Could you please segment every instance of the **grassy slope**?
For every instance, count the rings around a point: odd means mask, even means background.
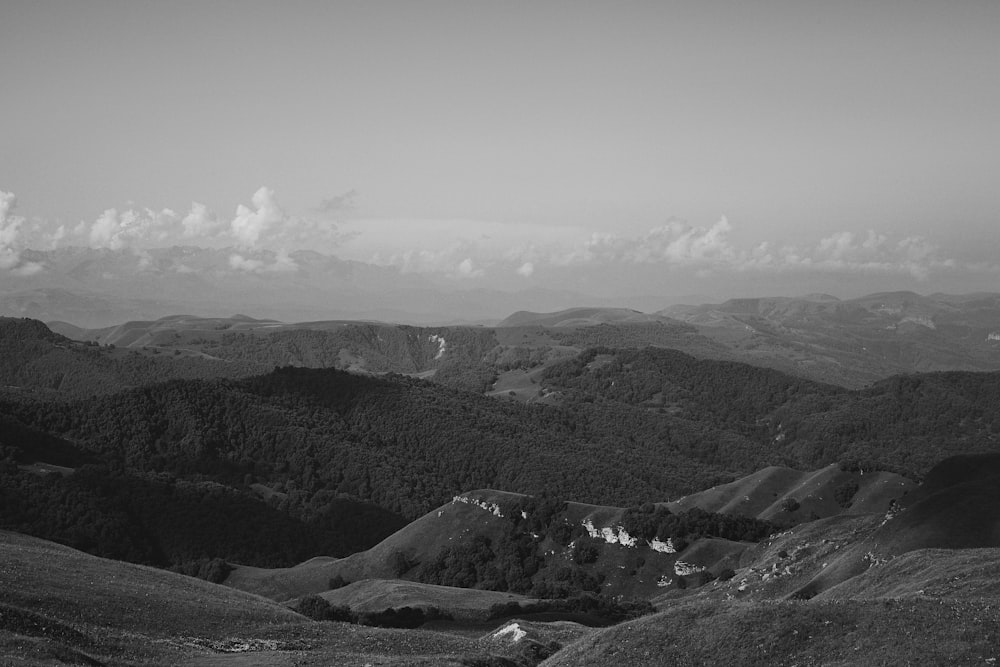
[[[959,599],[1000,598],[1000,548],[980,549],[922,549],[908,552],[818,595],[816,599],[883,598],[925,597]]]
[[[788,521],[805,520],[814,513],[820,517],[829,517],[846,511],[834,500],[834,492],[841,485],[851,480],[858,484],[858,490],[846,512],[853,513],[885,512],[891,500],[900,498],[917,486],[911,480],[896,474],[885,472],[863,474],[841,471],[835,463],[818,470],[805,473],[784,467],[771,466],[728,484],[720,485],[708,490],[690,495],[667,505],[672,511],[679,512],[695,506],[714,512],[749,516],[770,520]],[[793,513],[784,512],[780,506],[787,498],[794,498],[801,507]]]
[[[267,599],[165,571],[94,557],[54,543],[6,531],[0,533],[0,665],[102,664],[107,665],[393,665],[469,665],[468,660],[489,660],[490,650],[471,639],[434,632],[379,629],[335,623],[314,623]],[[232,654],[219,652],[243,643],[251,646],[250,651]]]
[[[423,516],[387,538],[371,549],[340,559],[315,558],[294,567],[272,570],[261,568],[237,567],[225,581],[226,585],[263,595],[278,600],[290,600],[304,595],[326,591],[331,578],[339,575],[349,582],[371,579],[391,579],[399,576],[394,561],[397,552],[416,562],[433,558],[442,547],[466,536],[470,538],[480,532],[489,533],[497,529],[503,520],[478,507],[464,503],[451,502]],[[484,498],[498,499],[517,497],[503,492],[489,492]]]
[[[1000,609],[994,601],[905,600],[742,603],[723,605],[711,603],[681,605],[670,611],[632,621],[589,634],[541,664],[548,667],[624,664],[633,665],[789,665],[926,664],[983,665],[1000,656]]]
[[[216,639],[243,633],[257,633],[263,628],[302,621],[302,617],[268,600],[187,577],[146,567],[98,558],[49,542],[5,531],[0,534],[0,608],[4,641],[0,656],[51,652],[72,654],[75,650],[90,656],[115,656],[141,660],[156,659],[179,648],[156,641],[188,636]]]
[[[380,611],[390,608],[415,607],[427,608],[432,607],[445,610],[457,620],[486,620],[492,606],[512,602],[527,604],[537,601],[531,598],[511,593],[458,588],[398,580],[369,579],[349,584],[341,588],[325,592],[321,596],[332,604],[348,606],[355,612]]]
[[[290,568],[272,569],[237,567],[226,581],[226,585],[282,601],[328,590],[329,579],[339,576],[350,583],[370,579],[397,579],[408,575],[395,567],[398,553],[414,564],[430,560],[444,547],[479,534],[494,535],[502,529],[503,520],[474,505],[458,502],[451,502],[419,518],[374,547],[343,559],[317,558]],[[752,515],[789,521],[804,520],[814,511],[831,517],[844,510],[833,501],[833,489],[846,479],[858,480],[860,488],[851,511],[886,511],[890,497],[899,497],[914,485],[909,480],[890,473],[859,474],[842,472],[833,465],[818,471],[805,473],[785,468],[769,468],[732,483],[689,496],[668,506],[677,513],[696,506],[709,511]],[[614,594],[649,597],[661,593],[657,581],[662,574],[670,571],[677,556],[655,553],[644,546],[630,548],[606,544],[597,565],[608,572],[607,592]],[[716,570],[737,565],[748,545],[724,540],[699,540],[679,556],[685,561]],[[589,519],[597,529],[619,523],[624,508],[569,502],[567,517],[576,524]],[[477,498],[489,503],[509,503],[522,496],[494,490],[477,490],[462,495]],[[778,511],[781,500],[793,496],[801,500],[802,508],[791,515]],[[647,562],[636,567],[640,556]]]

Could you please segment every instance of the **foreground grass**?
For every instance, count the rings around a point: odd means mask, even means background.
[[[709,603],[693,604],[591,633],[541,664],[551,667],[621,664],[638,665],[696,665],[713,664],[776,665],[990,665],[1000,658],[1000,607],[995,600],[956,600],[913,598],[902,600],[783,601],[727,604]]]

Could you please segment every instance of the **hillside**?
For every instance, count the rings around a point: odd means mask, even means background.
[[[657,313],[696,326],[701,334],[724,346],[739,360],[774,367],[788,372],[856,388],[894,374],[956,370],[1000,370],[1000,294],[946,295],[936,294],[924,296],[909,292],[891,292],[843,300],[823,295],[799,298],[734,299],[718,304],[669,307]]]
[[[54,332],[37,320],[8,318],[0,318],[0,383],[6,392],[16,391],[46,395],[52,398],[88,396],[113,393],[127,388],[175,378],[207,378],[241,377],[263,371],[263,367],[208,358],[189,350],[171,350],[170,355],[161,354],[159,349],[126,350],[103,346],[93,341],[79,342]]]
[[[860,514],[884,512],[892,500],[901,498],[917,486],[913,481],[894,473],[876,471],[866,474],[844,470],[836,463],[816,471],[806,473],[783,467],[769,467],[733,482],[689,495],[666,505],[674,512],[696,507],[715,512],[748,516],[771,520],[800,520],[810,517],[822,518],[842,513]],[[795,510],[786,509],[794,504]]]
[[[305,660],[343,664],[502,664],[501,658],[526,667],[549,655],[545,665],[607,664],[622,660],[637,664],[697,664],[717,660],[739,664],[828,664],[831,659],[851,663],[859,653],[887,664],[924,660],[953,664],[979,664],[992,658],[998,639],[996,574],[1000,565],[999,506],[995,497],[1000,454],[952,457],[933,467],[919,488],[878,473],[824,469],[809,474],[773,468],[672,503],[622,509],[484,490],[462,494],[370,549],[343,559],[319,558],[282,570],[237,567],[225,584],[290,602],[318,592],[326,602],[363,614],[407,607],[442,610],[456,620],[431,625],[449,631],[377,629],[306,621],[264,599],[173,574],[96,558],[33,538],[6,532],[0,542],[0,583],[6,591],[0,622],[6,630],[0,655],[32,656],[39,665],[55,656],[82,661],[128,658],[132,663],[215,664],[225,646],[238,642],[272,665]],[[748,520],[691,509],[695,501],[724,506],[735,489],[747,496],[743,507],[765,507],[778,479],[784,489],[827,489],[846,480],[857,481],[859,500],[872,503],[888,486],[902,495],[877,513],[836,513],[748,542],[713,535],[727,516],[735,530],[749,530]],[[537,586],[550,571],[577,583],[598,582],[598,596],[547,600],[425,582],[464,558],[489,551],[501,573],[508,543],[522,550],[529,535],[540,551],[517,556],[521,568],[538,558]],[[654,597],[660,612],[629,620],[629,615],[648,614],[649,607],[611,607],[613,595]],[[579,618],[595,624],[609,612],[619,624],[598,631],[552,619]],[[650,520],[675,527],[671,536],[646,537]],[[513,614],[514,620],[495,630],[479,625],[489,616]],[[904,649],[891,643],[895,635],[909,638]],[[84,612],[96,600],[100,613]],[[550,604],[558,611],[538,614]],[[931,623],[945,615],[949,624]]]
[[[549,492],[591,503],[624,506],[672,499],[727,482],[770,465],[810,470],[836,462],[846,469],[895,472],[918,479],[939,459],[958,452],[997,451],[1000,420],[994,407],[1000,398],[1000,374],[949,373],[896,377],[861,391],[850,391],[743,364],[701,359],[666,349],[620,350],[595,348],[568,360],[552,364],[537,376],[538,387],[555,405],[527,405],[502,401],[399,375],[371,377],[330,369],[285,368],[254,378],[215,381],[179,380],[101,397],[52,404],[23,395],[0,400],[0,408],[25,426],[69,441],[88,454],[120,461],[128,472],[201,475],[230,486],[259,484],[284,493],[290,482],[293,500],[303,503],[319,491],[347,494],[415,519],[464,488],[494,488],[523,493]]]
[[[117,659],[139,662],[179,660],[198,652],[190,640],[220,640],[228,637],[267,634],[284,624],[302,622],[302,617],[270,601],[188,577],[146,567],[93,557],[49,542],[5,531],[0,534],[0,587],[4,591],[0,611],[0,627],[3,631],[0,657],[29,659],[45,665],[58,660],[87,664],[103,664],[97,660]]]
[[[732,579],[710,583],[688,594],[672,590],[658,599],[663,612],[589,634],[550,658],[544,665],[599,665],[614,661],[653,665],[668,661],[686,665],[718,661],[734,664],[803,664],[856,663],[860,656],[872,663],[992,664],[999,644],[996,574],[1000,564],[1000,538],[995,499],[997,459],[995,455],[950,458],[931,470],[924,485],[905,496],[887,515],[844,515],[804,524],[772,537],[744,553]]]
[[[404,519],[384,509],[325,491],[305,497],[264,487],[252,488],[238,482],[230,486],[202,478],[189,479],[137,470],[127,474],[120,465],[84,451],[67,441],[25,426],[7,415],[0,415],[0,526],[73,546],[97,555],[217,577],[226,575],[219,559],[268,566],[296,563],[316,553],[343,555],[371,546],[403,525]]]
[[[0,532],[0,590],[0,664],[24,666],[63,664],[104,665],[257,665],[327,664],[348,665],[505,665],[503,655],[517,656],[517,647],[487,645],[455,634],[382,629],[335,623],[317,623],[269,600],[181,575],[95,557],[42,540],[4,531]]]
[[[380,373],[391,372],[419,375],[450,386],[530,402],[552,402],[537,386],[537,376],[554,363],[592,347],[629,348],[657,347],[679,350],[699,358],[748,363],[824,383],[859,389],[898,373],[1000,370],[1000,299],[997,295],[923,296],[907,292],[875,294],[845,302],[825,295],[790,298],[735,299],[718,305],[675,306],[653,314],[611,307],[573,308],[555,312],[517,311],[494,327],[471,326],[421,327],[366,321],[328,320],[291,323],[242,316],[220,317],[177,315],[90,329],[63,321],[50,322],[54,330],[74,340],[126,348],[144,357],[171,356],[173,365],[145,363],[118,378],[128,386],[169,377],[243,376],[287,365]],[[190,369],[191,359],[230,362],[221,370]],[[40,386],[65,388],[85,394],[87,389],[46,376]],[[114,378],[95,383],[102,392]]]
[[[682,567],[718,572],[737,563],[753,543],[742,539],[760,528],[745,523],[748,508],[766,508],[757,513],[776,522],[758,535],[814,518],[836,516],[845,511],[885,513],[892,501],[901,499],[916,485],[901,476],[839,471],[833,467],[810,473],[785,470],[785,489],[796,491],[804,508],[791,512],[776,508],[774,475],[756,473],[724,486],[691,495],[677,502],[659,504],[660,512],[668,508],[676,517],[690,517],[688,523],[677,522],[670,529],[667,515],[655,514],[652,504],[645,509],[592,505],[486,490],[468,491],[407,525],[372,548],[341,559],[313,559],[295,567],[273,570],[237,566],[224,583],[281,601],[319,592],[332,601],[350,592],[329,591],[331,581],[347,582],[352,586],[368,580],[402,579],[420,581],[441,576],[426,569],[437,561],[475,560],[474,549],[489,550],[499,560],[509,547],[517,550],[519,560],[534,559],[542,570],[550,560],[563,569],[579,564],[582,578],[600,582],[592,590],[609,596],[654,597],[685,576],[679,574]],[[509,578],[498,586],[480,571],[444,577],[451,585],[508,590],[514,583]],[[545,573],[530,573],[520,592],[544,595],[547,589]],[[853,488],[856,495],[834,502],[836,487]],[[679,555],[668,540],[671,535],[690,543]],[[736,524],[719,533],[723,517],[712,518],[715,512],[732,517]],[[530,530],[535,541],[521,542],[517,531]],[[738,490],[742,503],[726,502]],[[521,518],[541,523],[522,524]],[[856,499],[860,506],[848,510]],[[566,535],[558,538],[561,526]],[[540,510],[529,509],[539,503]]]
[[[434,608],[444,610],[454,619],[460,621],[487,621],[492,608],[498,605],[527,605],[537,601],[518,594],[440,586],[400,580],[366,579],[320,594],[324,599],[334,605],[346,606],[357,612],[373,612],[391,608],[398,609],[403,607],[422,608]]]
[[[769,604],[696,604],[683,606],[586,635],[540,664],[546,667],[622,664],[658,666],[663,665],[737,664],[784,665],[876,664],[893,665],[909,664],[992,665],[1000,637],[1000,614],[995,601],[946,602],[928,599],[898,600],[887,599],[874,601],[780,602]]]
[[[497,324],[497,328],[516,327],[547,327],[570,328],[608,324],[667,322],[667,318],[654,315],[650,315],[633,310],[620,308],[588,308],[582,307],[568,309],[551,313],[538,313],[526,311],[519,311],[509,316]]]

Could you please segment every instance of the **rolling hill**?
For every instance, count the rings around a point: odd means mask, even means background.
[[[490,646],[464,636],[428,631],[407,631],[313,622],[285,607],[256,596],[170,572],[94,557],[53,543],[5,531],[0,531],[0,662],[14,666],[65,664],[92,665],[346,665],[514,665],[504,655],[517,656],[517,647]]]
[[[511,529],[511,512],[519,512],[527,499],[522,495],[490,490],[478,490],[457,495],[452,501],[422,516],[368,550],[340,559],[313,559],[294,567],[275,570],[237,566],[224,583],[280,601],[320,593],[332,601],[351,592],[329,591],[331,581],[349,582],[351,587],[368,580],[404,579],[421,581],[423,567],[451,548],[469,548],[479,539],[486,538],[492,547],[501,548]],[[844,512],[885,514],[892,502],[903,498],[917,485],[895,474],[846,472],[833,466],[809,474],[786,469],[770,469],[660,506],[680,516],[692,509],[735,516],[753,516],[769,519],[784,527],[817,518],[837,516]],[[678,555],[666,541],[629,533],[628,527],[636,521],[635,509],[568,502],[559,520],[576,529],[574,542],[581,539],[594,548],[593,559],[585,570],[601,579],[600,592],[606,595],[653,598],[679,579],[678,560],[699,570],[717,572],[738,563],[753,543],[711,536],[688,537],[691,544]],[[576,555],[571,542],[545,539],[538,542],[538,553],[569,563]],[[792,512],[780,509],[781,500],[796,495],[803,505]],[[852,488],[852,495],[835,502],[836,488]]]
[[[670,323],[671,319],[660,316],[646,314],[635,310],[620,308],[596,308],[578,307],[551,313],[538,313],[526,311],[519,311],[509,316],[497,324],[496,328],[523,327],[540,327],[573,328],[606,324],[624,324],[658,322]]]
[[[803,376],[856,388],[894,374],[954,370],[1000,370],[1000,294],[938,295],[923,296],[910,292],[891,292],[843,300],[821,294],[800,298],[735,299],[719,304],[669,307],[657,313],[698,327],[700,333],[725,346],[740,360],[774,367]]]

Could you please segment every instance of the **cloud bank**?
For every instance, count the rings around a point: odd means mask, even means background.
[[[24,218],[13,214],[16,207],[16,196],[12,193],[0,191],[0,270],[17,276],[25,276],[32,275],[41,271],[43,267],[38,263],[22,260],[20,248],[21,229],[24,223]]]
[[[764,239],[742,245],[734,240],[734,226],[725,215],[709,225],[696,225],[675,218],[647,230],[595,229],[582,226],[487,222],[472,220],[398,220],[344,219],[355,209],[355,192],[324,200],[303,215],[286,211],[274,190],[263,185],[254,192],[247,204],[238,204],[232,217],[220,215],[201,202],[192,202],[184,213],[140,207],[108,208],[91,221],[56,225],[15,215],[16,197],[0,191],[0,271],[25,277],[42,271],[43,265],[23,258],[25,249],[48,250],[65,246],[85,246],[135,254],[140,269],[150,265],[149,249],[182,245],[229,250],[225,271],[265,276],[295,273],[301,269],[291,254],[298,250],[309,250],[471,286],[544,286],[560,282],[564,287],[589,276],[613,276],[624,286],[632,273],[676,278],[747,280],[767,277],[824,276],[835,282],[841,276],[901,279],[920,285],[942,275],[996,274],[1000,269],[991,257],[971,262],[948,257],[930,240],[917,236],[892,237],[874,230],[833,232],[813,242],[796,245]],[[177,265],[176,271],[195,271],[192,267]]]
[[[411,229],[421,223],[412,221],[400,222],[398,228],[411,227],[403,242],[425,245],[392,251],[393,239],[382,229],[384,249],[368,255],[357,253],[352,258],[397,268],[408,273],[437,274],[463,280],[501,273],[525,280],[548,272],[605,268],[656,267],[667,273],[693,273],[700,276],[712,275],[783,274],[802,272],[829,274],[840,273],[905,276],[922,282],[938,271],[983,270],[983,265],[964,264],[943,256],[937,245],[915,235],[896,239],[870,230],[861,234],[849,231],[836,232],[807,245],[791,245],[762,241],[751,247],[739,247],[732,239],[733,226],[725,216],[709,226],[697,226],[675,219],[641,233],[624,234],[571,227],[548,228],[536,227],[516,239],[504,239],[490,233],[478,233],[476,223],[455,221],[449,230],[438,221],[428,223],[425,234],[414,234]],[[524,238],[538,239],[525,244]]]

